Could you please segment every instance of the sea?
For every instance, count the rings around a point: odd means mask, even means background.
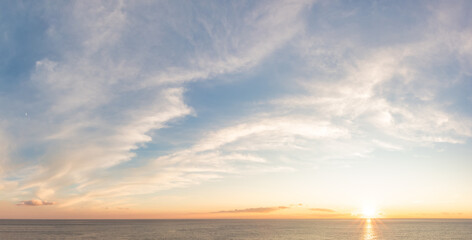
[[[343,239],[370,240],[376,239],[403,240],[436,240],[455,239],[472,240],[472,220],[454,219],[358,219],[354,220],[0,220],[0,240],[43,240],[62,239],[66,240],[87,239],[95,239],[118,240],[122,239],[145,240],[164,239],[168,240],[181,239],[234,239],[275,240],[334,239],[339,240]]]

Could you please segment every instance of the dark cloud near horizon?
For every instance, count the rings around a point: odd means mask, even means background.
[[[290,208],[285,206],[280,206],[278,207],[267,207],[253,208],[241,209],[237,209],[224,211],[212,212],[215,213],[267,213],[285,209],[286,209]]]
[[[51,205],[55,205],[56,203],[57,202],[52,202],[35,199],[31,199],[33,200],[22,201],[19,203],[15,205],[20,206],[40,206]]]

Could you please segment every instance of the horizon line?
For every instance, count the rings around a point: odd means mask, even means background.
[[[397,218],[391,217],[389,218],[0,218],[0,220],[357,220],[372,219],[395,220],[472,220],[472,218]]]

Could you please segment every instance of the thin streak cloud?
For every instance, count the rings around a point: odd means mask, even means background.
[[[336,211],[331,209],[323,208],[311,208],[308,210],[316,212],[322,212],[335,213]]]
[[[224,211],[220,211],[214,213],[268,213],[286,209],[290,208],[289,207],[281,206],[277,207],[264,207],[256,208],[238,209]]]
[[[19,206],[40,206],[55,205],[56,203],[57,202],[52,202],[36,199],[31,199],[33,200],[22,201],[16,205]]]

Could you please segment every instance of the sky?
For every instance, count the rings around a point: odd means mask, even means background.
[[[245,1],[150,1],[0,1],[0,184],[0,218],[351,218],[364,217],[405,218],[472,218],[472,1],[345,1],[341,0]]]

